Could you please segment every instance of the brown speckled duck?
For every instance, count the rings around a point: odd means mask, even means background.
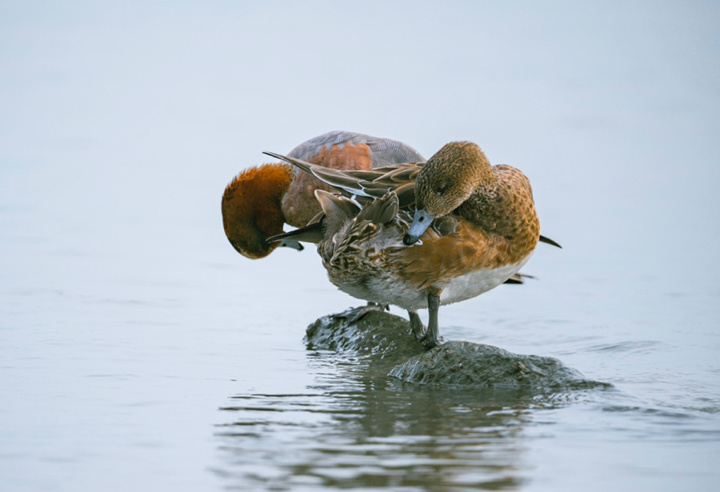
[[[429,348],[438,344],[438,306],[473,298],[514,277],[529,259],[539,240],[558,246],[555,242],[540,235],[540,228],[529,181],[522,172],[508,165],[491,165],[479,147],[471,142],[452,142],[442,148],[425,163],[402,164],[368,171],[341,171],[324,168],[290,157],[267,153],[295,165],[336,188],[345,196],[340,196],[321,190],[315,193],[324,214],[309,226],[275,237],[270,240],[292,239],[317,243],[319,252],[330,279],[339,289],[357,298],[381,304],[393,304],[408,310],[414,335]],[[416,310],[429,308],[429,327],[425,329]]]

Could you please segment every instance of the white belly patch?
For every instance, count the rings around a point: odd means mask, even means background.
[[[397,278],[377,276],[362,284],[336,284],[342,290],[355,297],[366,300],[396,305],[402,308],[412,310],[427,308],[427,295],[425,291],[419,291],[411,285]],[[531,254],[517,264],[492,269],[478,270],[455,278],[447,282],[435,285],[442,289],[440,300],[442,305],[463,301],[475,297],[496,287],[519,271],[529,259]]]
[[[449,304],[469,299],[475,297],[496,287],[502,283],[520,270],[529,259],[530,255],[517,264],[491,269],[480,270],[457,277],[446,283],[438,286],[443,288],[440,298],[441,300],[441,305]]]

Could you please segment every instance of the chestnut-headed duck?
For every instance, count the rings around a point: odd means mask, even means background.
[[[222,200],[222,211],[224,231],[232,246],[242,255],[252,259],[263,258],[272,252],[280,243],[268,243],[266,238],[282,233],[284,224],[299,227],[304,226],[322,210],[313,194],[316,189],[333,189],[314,177],[285,163],[268,163],[242,171],[225,189]],[[423,157],[411,147],[398,141],[345,131],[333,131],[308,140],[293,149],[288,156],[338,170],[363,169],[367,170],[398,163],[422,161]],[[303,249],[298,242],[289,239],[281,245]]]
[[[270,240],[291,239],[315,243],[331,281],[341,290],[357,298],[376,303],[396,305],[408,311],[414,334],[428,349],[437,345],[439,339],[438,312],[440,306],[473,298],[509,280],[521,281],[519,270],[529,260],[539,240],[560,247],[554,241],[542,236],[529,180],[522,172],[508,165],[491,165],[479,146],[469,142],[453,142],[444,146],[425,163],[409,163],[366,171],[342,171],[323,168],[294,158],[267,153],[295,165],[336,188],[344,197],[322,190],[315,192],[324,214],[306,227],[275,237]],[[417,313],[417,309],[429,308],[429,326],[425,329]]]

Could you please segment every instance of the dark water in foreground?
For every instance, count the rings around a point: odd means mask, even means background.
[[[0,490],[305,490],[382,487],[393,490],[708,491],[720,484],[720,274],[717,258],[720,171],[717,6],[711,2],[506,3],[501,2],[232,3],[4,3],[0,8],[0,397]],[[502,286],[476,299],[440,309],[441,334],[449,339],[491,344],[516,353],[550,356],[611,387],[537,396],[509,391],[419,387],[386,378],[381,362],[355,354],[310,350],[303,344],[304,329],[317,318],[358,304],[329,285],[314,252],[280,251],[257,263],[237,256],[221,232],[220,199],[224,186],[242,168],[262,162],[262,150],[285,152],[306,139],[337,128],[405,140],[427,157],[450,140],[469,139],[481,145],[492,162],[514,164],[531,178],[544,234],[564,244],[563,250],[542,246],[523,270],[539,278],[522,286]]]

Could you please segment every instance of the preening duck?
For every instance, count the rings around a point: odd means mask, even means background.
[[[285,163],[268,163],[243,171],[228,184],[222,197],[222,211],[224,231],[232,246],[242,255],[252,259],[264,258],[281,244],[302,250],[298,241],[290,240],[281,243],[268,243],[267,238],[282,233],[284,224],[299,227],[305,226],[321,209],[313,193],[317,189],[333,189],[310,174],[304,173]],[[293,149],[289,156],[333,169],[369,169],[405,162],[423,161],[423,157],[411,147],[398,141],[345,131],[333,131],[308,140]]]
[[[519,270],[529,259],[539,241],[560,245],[542,236],[529,181],[522,172],[508,165],[491,165],[480,148],[471,142],[453,142],[444,146],[425,163],[407,163],[369,170],[344,171],[324,168],[289,156],[266,153],[296,166],[332,186],[343,196],[320,190],[314,192],[324,213],[306,227],[274,237],[269,240],[293,239],[315,243],[331,281],[341,290],[357,298],[376,303],[397,305],[407,310],[415,336],[429,348],[437,346],[439,334],[438,315],[439,306],[475,297],[518,275]],[[423,307],[429,310],[428,328],[424,327],[417,313]]]

